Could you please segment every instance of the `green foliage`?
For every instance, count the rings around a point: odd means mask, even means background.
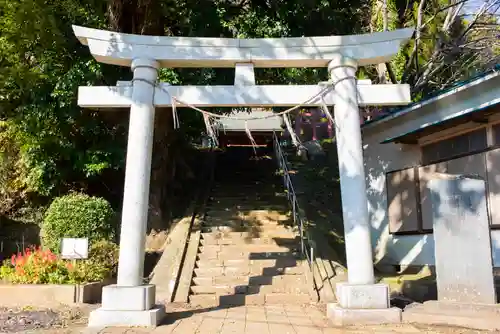
[[[60,252],[60,242],[63,237],[88,238],[91,245],[100,240],[114,240],[115,236],[115,214],[109,203],[105,199],[93,197],[83,194],[73,193],[55,199],[47,210],[42,227],[42,242],[44,246],[55,252]]]
[[[89,257],[88,259],[76,262],[76,264],[73,269],[74,280],[78,282],[98,282],[108,278],[115,277],[116,273],[117,273],[119,249],[115,243],[107,240],[101,240],[92,244],[89,251]]]
[[[95,242],[90,246],[89,253],[89,258],[87,261],[97,267],[99,266],[103,268],[105,273],[108,273],[108,275],[115,276],[118,264],[119,252],[119,247],[114,242],[107,240],[101,240],[96,242]]]
[[[71,24],[80,24],[104,28],[106,3],[102,1],[91,1],[84,4],[73,0],[50,2],[38,0],[22,0],[18,1],[0,0],[0,117],[8,120],[9,141],[2,141],[2,151],[16,151],[19,161],[21,175],[17,177],[24,190],[43,196],[52,196],[63,190],[78,188],[97,177],[106,169],[117,169],[123,160],[124,140],[120,140],[125,130],[114,122],[110,123],[97,113],[81,110],[76,104],[78,86],[98,85],[103,82],[106,69],[95,61],[73,36]],[[118,133],[119,139],[113,140]]]
[[[273,37],[342,35],[382,30],[383,20],[379,8],[381,1],[369,0],[310,0],[184,1],[94,0],[83,1],[69,0],[52,1],[40,0],[0,0],[0,133],[0,214],[9,214],[34,198],[46,200],[73,191],[96,194],[105,198],[116,207],[120,206],[127,133],[128,112],[85,110],[77,106],[77,91],[79,86],[114,85],[117,80],[131,79],[130,69],[98,64],[74,36],[71,24],[139,34],[160,34],[180,36],[227,37]],[[391,62],[396,78],[414,85],[422,75],[438,43],[446,11],[440,11],[449,1],[427,1],[423,19],[425,25],[415,61],[409,62],[413,42],[403,48]],[[204,131],[204,124],[198,113],[183,109],[180,113],[182,127],[175,131],[168,124],[165,131],[155,132],[165,135],[159,146],[166,148],[154,157],[160,160],[152,168],[170,176],[158,187],[169,188],[175,181],[182,184],[184,166],[182,162],[185,145],[180,148],[178,143],[189,143]],[[451,49],[434,59],[437,70],[413,91],[415,98],[450,84],[486,66],[488,62],[479,56]],[[174,84],[194,85],[233,84],[234,69],[200,69],[161,69],[159,79]],[[256,69],[257,84],[309,84],[328,79],[326,69]],[[415,27],[419,0],[388,0],[388,28]],[[457,21],[457,26],[445,39],[445,43],[461,35],[465,21]],[[361,68],[361,77],[376,78],[375,68]],[[169,189],[159,189],[160,194],[172,193]],[[482,38],[484,33],[480,29],[476,37]],[[498,54],[498,46],[492,50]]]
[[[474,15],[463,15],[463,11],[454,17],[451,13],[465,3],[465,8],[470,8],[475,15],[482,3],[470,0],[452,2],[444,0],[427,1],[415,0],[385,0],[387,7],[388,30],[405,27],[415,28],[418,32],[413,40],[401,49],[397,56],[391,60],[391,66],[397,80],[410,84],[413,100],[418,100],[427,95],[438,90],[446,88],[479,72],[483,72],[499,62],[500,56],[500,45],[498,37],[499,28],[496,23],[500,7],[491,2],[490,10],[471,20]],[[382,31],[384,14],[382,1],[372,0],[370,27],[372,31]],[[376,72],[372,70],[370,75],[376,78]],[[421,19],[421,25],[419,29],[418,21],[419,15]]]
[[[17,284],[77,284],[93,282],[99,282],[111,277],[116,273],[117,265],[116,257],[118,250],[116,245],[107,241],[101,241],[94,244],[89,253],[89,259],[72,262],[62,259],[48,249],[44,250],[38,248],[26,249],[23,254],[19,253],[14,255],[0,267],[0,280],[10,283]],[[107,251],[110,257],[105,260],[104,255]]]
[[[76,103],[78,86],[113,85],[118,79],[127,80],[132,76],[128,69],[103,65],[96,62],[74,36],[71,24],[143,34],[150,33],[183,36],[246,37],[270,37],[342,34],[362,31],[362,17],[367,1],[296,1],[274,0],[266,2],[252,0],[239,4],[231,1],[221,0],[204,2],[178,1],[166,3],[156,0],[147,2],[112,0],[97,0],[85,1],[65,0],[48,2],[43,0],[0,0],[0,118],[8,122],[7,140],[1,140],[0,152],[12,152],[8,168],[14,172],[4,174],[10,188],[5,193],[9,203],[28,194],[50,198],[69,191],[98,192],[110,200],[112,195],[118,202],[120,197],[114,189],[122,185],[108,185],[106,176],[123,172],[127,127],[127,114],[122,112],[81,110]],[[176,84],[232,84],[235,71],[231,69],[161,69],[160,80]],[[304,83],[327,78],[324,70],[308,69],[260,70],[256,79],[262,83]],[[197,113],[182,110],[183,127],[176,132],[190,140],[203,131],[203,122]],[[168,156],[169,161],[177,159],[178,155]]]

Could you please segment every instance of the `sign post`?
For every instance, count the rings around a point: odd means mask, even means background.
[[[61,242],[61,257],[64,259],[69,259],[73,260],[82,259],[88,259],[88,238],[63,238]]]

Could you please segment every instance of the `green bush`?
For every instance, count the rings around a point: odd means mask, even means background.
[[[44,247],[48,248],[57,253],[60,253],[60,245],[62,238],[66,237],[71,238],[89,238],[90,248],[94,242],[102,240],[114,240],[115,236],[115,215],[109,203],[103,198],[92,197],[85,194],[72,193],[55,199],[51,204],[46,213],[42,227],[42,243]]]
[[[90,248],[89,253],[89,257],[88,261],[100,266],[104,267],[107,273],[111,276],[115,276],[117,271],[119,254],[119,247],[113,242],[106,240],[101,240],[94,243]]]
[[[89,253],[89,257],[87,260],[77,261],[77,265],[73,273],[75,276],[77,282],[99,282],[109,278],[115,277],[116,275],[118,264],[118,256],[119,250],[117,245],[110,241],[102,240],[94,243],[90,248]]]

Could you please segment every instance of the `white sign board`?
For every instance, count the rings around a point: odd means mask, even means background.
[[[88,238],[63,238],[61,246],[61,257],[64,259],[84,259],[88,258]]]

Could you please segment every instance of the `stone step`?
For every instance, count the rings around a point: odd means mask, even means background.
[[[216,187],[212,188],[210,194],[210,198],[213,199],[220,200],[219,197],[229,197],[231,198],[243,196],[247,196],[250,198],[255,198],[259,196],[269,196],[284,192],[283,186],[265,187],[260,185],[248,186],[236,185],[229,187]]]
[[[253,238],[233,237],[235,238],[227,237],[217,238],[205,237],[200,240],[201,245],[278,245],[282,246],[289,245],[298,245],[300,242],[300,237],[293,234],[291,238],[281,238],[265,237]]]
[[[260,187],[252,187],[242,188],[236,187],[231,189],[226,188],[222,188],[212,189],[210,194],[209,199],[214,200],[224,200],[237,199],[247,197],[250,199],[263,198],[281,196],[284,194],[284,190],[281,188],[277,188],[263,189]]]
[[[243,285],[241,286],[236,286],[232,287],[224,286],[191,286],[191,293],[194,295],[201,295],[206,294],[222,296],[226,295],[247,294],[254,294],[263,293],[267,294],[272,293],[300,294],[307,294],[311,291],[308,285],[299,285],[281,286],[275,285],[253,286],[247,286]]]
[[[196,263],[196,267],[199,268],[224,267],[253,266],[251,267],[270,268],[274,267],[276,268],[295,267],[300,266],[303,260],[300,260],[294,257],[288,257],[290,258],[274,259],[263,259],[259,260],[239,259],[208,259],[198,260]]]
[[[224,178],[219,178],[219,180],[215,180],[215,187],[219,186],[223,187],[224,186],[247,185],[248,186],[268,186],[272,184],[280,184],[280,179],[270,173],[272,175],[266,174],[261,175],[257,174],[250,174],[242,173],[240,174],[225,175]]]
[[[194,277],[193,280],[194,285],[199,286],[220,286],[233,287],[242,285],[251,286],[265,286],[263,285],[285,286],[306,285],[308,283],[304,275],[276,275],[274,276],[223,276],[201,277]]]
[[[291,294],[271,293],[267,294],[263,293],[257,294],[241,294],[222,296],[208,294],[206,295],[192,295],[189,297],[189,301],[192,306],[208,307],[246,305],[262,305],[287,304],[298,305],[307,303],[311,301],[311,298],[309,294]]]
[[[254,201],[258,204],[277,204],[284,205],[289,202],[286,193],[274,192],[257,192],[253,191],[241,192],[212,192],[209,196],[207,204],[215,202],[215,204],[223,203],[229,205],[239,205]]]
[[[238,246],[231,246],[234,248],[228,249],[223,249],[219,251],[213,249],[213,248],[204,250],[200,249],[198,254],[198,259],[218,259],[216,258],[224,259],[228,259],[249,258],[254,257],[266,258],[266,256],[283,255],[289,253],[293,254],[298,253],[300,247],[296,247],[291,249],[286,247],[272,246],[277,248],[271,249],[265,249],[252,251],[251,249],[239,249]],[[219,247],[221,246],[215,245],[213,247]],[[255,246],[261,246],[260,244]],[[211,245],[206,247],[212,247]],[[203,248],[203,246],[199,248]]]
[[[488,305],[488,304],[461,303],[430,301],[420,304],[412,304],[406,307],[402,315],[403,322],[408,323],[418,323],[437,326],[442,325],[454,325],[452,326],[481,330],[487,332],[492,332],[497,333],[500,328],[500,306],[497,304]]]
[[[209,253],[198,253],[197,259],[201,260],[214,259],[226,260],[235,259],[248,259],[250,260],[267,259],[294,258],[292,257],[298,258],[299,254],[298,252],[284,251],[286,252],[264,252],[260,253],[244,252],[237,252],[229,253],[231,252]]]
[[[256,192],[252,193],[236,194],[218,193],[216,194],[212,193],[209,197],[209,201],[225,202],[234,204],[235,203],[239,203],[242,201],[266,201],[273,200],[282,201],[287,198],[285,192],[272,192],[268,193],[260,192],[255,193]]]
[[[246,211],[233,208],[208,208],[206,211],[206,217],[214,219],[263,219],[279,221],[285,221],[290,220],[289,209],[283,206],[280,210],[260,208]]]
[[[479,312],[488,313],[496,317],[500,317],[500,304],[492,304],[466,303],[435,301],[437,300],[431,300],[415,306],[410,308],[413,311],[423,313],[450,314],[456,314],[454,315],[463,314],[465,315]]]
[[[239,253],[243,254],[258,253],[272,253],[295,252],[299,250],[300,245],[295,244],[287,246],[275,245],[270,244],[254,245],[242,244],[240,245],[204,245],[199,247],[199,253],[220,253],[224,254],[229,253]]]
[[[252,227],[265,228],[269,226],[273,228],[276,226],[291,225],[291,222],[262,219],[257,220],[245,220],[237,218],[221,218],[205,217],[203,224],[203,226],[223,226],[238,227],[242,226],[247,227]]]
[[[262,236],[266,236],[270,235],[274,233],[278,233],[283,232],[289,230],[289,227],[287,226],[277,224],[275,225],[265,225],[261,226],[255,225],[237,225],[233,226],[219,225],[206,225],[204,224],[201,229],[203,233],[218,233],[216,232],[228,233],[232,232],[239,233],[251,233],[257,237]]]
[[[256,266],[255,267],[251,266],[250,267],[246,267],[209,267],[197,268],[194,270],[196,277],[202,277],[225,276],[238,276],[249,275],[254,276],[259,275],[266,276],[289,275],[300,275],[305,273],[303,267],[296,267],[274,268],[272,267],[268,268]]]
[[[208,227],[215,226],[231,226],[232,223],[235,227],[245,226],[248,230],[239,230],[233,232],[251,232],[258,231],[262,232],[269,231],[269,232],[282,230],[284,231],[293,229],[295,224],[291,221],[282,221],[278,222],[274,221],[269,222],[263,221],[241,221],[221,220],[219,221],[213,220],[208,216],[206,222],[204,219],[202,227],[204,226]]]
[[[212,189],[223,189],[227,188],[229,189],[248,188],[271,189],[278,188],[282,186],[278,178],[269,179],[271,178],[256,179],[258,180],[253,182],[251,178],[240,177],[242,178],[227,178],[228,182],[219,181],[217,183],[217,179]]]
[[[250,211],[251,211],[255,214],[273,214],[282,215],[289,210],[287,202],[278,204],[274,203],[262,203],[261,205],[249,203],[241,205],[242,204],[225,202],[223,203],[207,204],[207,210],[210,211],[220,213],[222,214],[228,212],[238,212],[240,211],[244,213]],[[250,199],[248,202],[252,202]]]
[[[216,205],[220,204],[227,205],[242,205],[240,206],[250,205],[254,206],[258,205],[277,204],[286,205],[287,201],[285,194],[276,193],[268,194],[260,194],[258,192],[253,194],[246,194],[245,196],[233,197],[227,196],[231,194],[220,194],[219,193],[220,197],[215,197],[212,193],[206,205]]]
[[[204,219],[205,222],[223,222],[246,223],[259,223],[273,225],[280,223],[282,224],[291,223],[292,219],[284,215],[283,216],[270,214],[268,218],[264,214],[258,215],[252,214],[242,215],[237,212],[220,215],[221,214],[215,214],[208,212]]]
[[[235,208],[257,208],[260,206],[287,206],[287,201],[282,197],[271,197],[264,199],[259,199],[257,195],[253,198],[237,198],[237,197],[221,199],[217,198],[214,198],[207,202],[207,207],[215,207],[219,206]]]
[[[253,238],[270,238],[278,240],[283,240],[294,239],[298,237],[298,234],[291,228],[283,227],[280,229],[273,229],[260,234],[256,234],[252,232],[220,232],[202,233],[202,240],[217,240],[226,239],[241,240],[239,239],[249,240]]]
[[[286,220],[290,219],[288,212],[290,211],[287,206],[281,205],[270,205],[266,206],[248,206],[244,207],[232,206],[226,206],[208,207],[206,208],[207,216],[215,217],[217,216],[223,218],[230,218],[234,217],[249,218],[255,217],[256,218],[263,218],[281,220]]]

